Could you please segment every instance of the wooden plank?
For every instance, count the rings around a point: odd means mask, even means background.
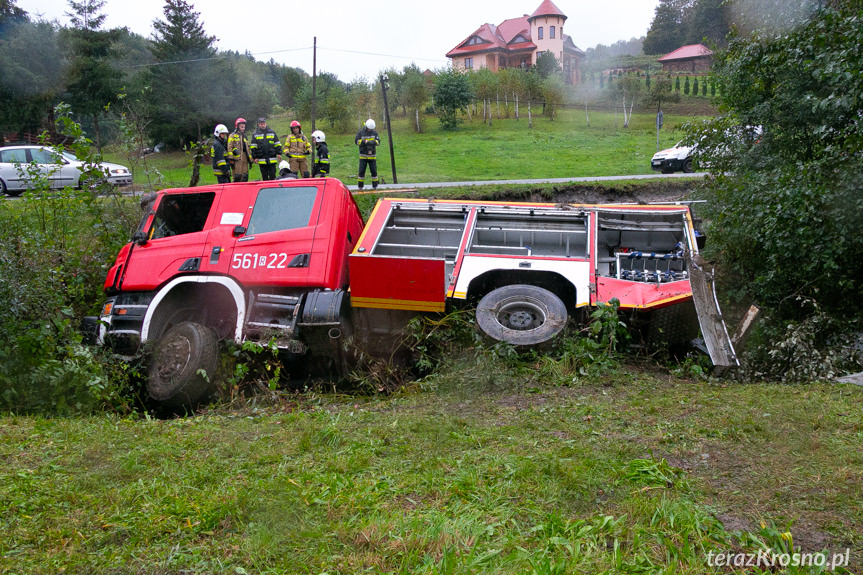
[[[734,349],[741,349],[747,339],[753,325],[760,315],[761,310],[757,305],[752,304],[739,323],[731,339]]]
[[[730,368],[739,367],[739,362],[720,310],[716,296],[713,270],[707,271],[701,256],[697,254],[692,258],[688,250],[686,254],[693,297],[699,322],[708,352],[714,365],[720,373]]]

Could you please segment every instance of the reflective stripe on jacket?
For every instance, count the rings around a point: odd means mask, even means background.
[[[252,156],[257,164],[273,164],[277,163],[277,156],[282,155],[282,147],[276,134],[271,128],[268,127],[262,130],[260,128],[254,132],[251,139],[250,146]]]
[[[228,163],[226,153],[227,152],[226,143],[224,139],[220,137],[216,137],[213,141],[211,147],[212,166],[215,176],[231,176],[231,169]]]
[[[287,144],[287,153],[290,158],[301,158],[309,154],[311,150],[311,144],[303,133],[297,135],[291,134],[288,139]]]
[[[363,127],[357,134],[355,138],[355,143],[359,145],[359,155],[360,159],[375,159],[376,148],[380,143],[380,139],[378,133],[374,130]]]
[[[248,141],[245,138],[245,134],[235,130],[228,138],[228,157],[232,164],[232,169],[235,174],[247,174],[249,171],[249,167],[252,162],[251,151]]]

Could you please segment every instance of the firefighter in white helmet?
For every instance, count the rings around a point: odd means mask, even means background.
[[[214,137],[211,146],[212,167],[218,183],[230,183],[231,179],[231,169],[228,160],[227,150],[228,146],[227,144],[228,130],[224,124],[218,124],[214,130]]]
[[[312,139],[315,143],[316,147],[316,159],[313,168],[312,177],[325,177],[329,176],[330,170],[330,162],[325,133],[319,130],[315,130],[311,135]]]
[[[368,166],[370,170],[372,178],[372,189],[378,188],[378,181],[376,159],[376,148],[380,143],[380,139],[378,134],[375,130],[376,125],[373,119],[368,119],[355,137],[355,142],[359,147],[358,189],[362,189],[364,185],[364,181],[366,166]]]

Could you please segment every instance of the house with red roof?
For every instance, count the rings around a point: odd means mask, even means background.
[[[689,72],[693,73],[709,71],[712,64],[713,56],[713,52],[705,46],[701,44],[695,44],[682,47],[656,60],[662,64],[662,70],[669,72]]]
[[[543,0],[539,7],[530,15],[505,20],[498,25],[485,23],[446,54],[455,69],[468,70],[485,68],[494,71],[504,68],[534,66],[539,55],[545,52],[551,52],[560,64],[568,82],[574,84],[581,80],[580,65],[585,53],[575,45],[571,37],[564,33],[564,23],[567,17],[551,0]]]

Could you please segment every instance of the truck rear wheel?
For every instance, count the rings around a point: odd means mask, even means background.
[[[564,329],[567,319],[567,308],[559,297],[546,289],[531,285],[515,284],[498,288],[490,292],[480,300],[476,314],[478,326],[483,333],[494,341],[503,342],[518,346],[536,346],[550,341]]]
[[[173,409],[194,409],[214,386],[208,379],[214,377],[218,367],[218,341],[214,331],[200,324],[192,322],[184,322],[171,327],[159,341],[150,363],[147,388],[150,396],[166,407]]]

